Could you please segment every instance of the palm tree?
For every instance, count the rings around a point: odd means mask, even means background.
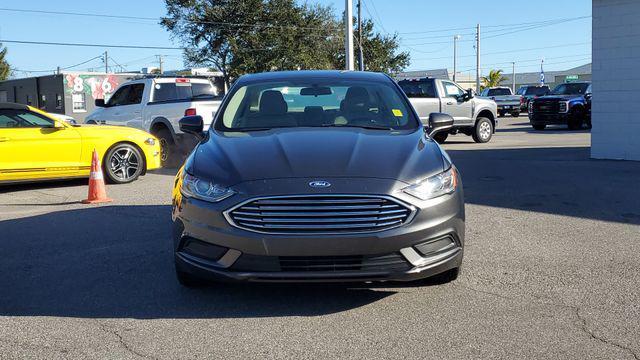
[[[481,77],[482,83],[481,89],[495,87],[499,86],[500,83],[509,79],[505,77],[502,74],[502,70],[490,70],[489,74],[490,75]]]

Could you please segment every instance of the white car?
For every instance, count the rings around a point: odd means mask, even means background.
[[[178,122],[183,117],[189,115],[202,115],[205,127],[210,124],[221,102],[221,96],[216,88],[209,79],[200,77],[147,77],[123,83],[114,93],[106,103],[103,99],[96,99],[97,109],[85,118],[85,124],[98,124],[117,125],[133,127],[147,131],[158,138],[162,147],[162,157],[163,165],[174,165],[180,153],[189,152],[195,143],[193,136],[187,135],[180,131]]]

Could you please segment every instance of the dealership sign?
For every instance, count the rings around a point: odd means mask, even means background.
[[[565,77],[565,81],[567,82],[578,81],[579,79],[579,75],[568,75]]]

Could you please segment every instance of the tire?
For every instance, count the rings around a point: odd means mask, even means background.
[[[205,285],[204,281],[190,274],[177,269],[175,270],[176,274],[176,277],[179,283],[183,286],[189,288],[197,288],[201,287]]]
[[[582,129],[584,120],[582,110],[578,108],[575,108],[571,113],[568,120],[568,128],[571,130],[578,130]]]
[[[533,129],[540,131],[544,130],[546,127],[547,126],[543,124],[541,125],[532,125]]]
[[[520,112],[519,112],[515,111],[517,112],[513,112],[512,111],[511,116],[516,118],[520,116]]]
[[[169,130],[165,128],[161,128],[153,134],[158,138],[161,148],[161,167],[175,167],[178,161],[177,148],[174,140]]]
[[[473,129],[472,137],[476,143],[486,143],[490,141],[492,137],[494,131],[492,122],[488,118],[481,117],[476,121],[476,125]]]
[[[505,111],[499,111],[498,114],[499,117],[504,117],[506,113]]]
[[[106,154],[103,160],[103,170],[109,183],[120,184],[129,183],[136,180],[142,174],[145,169],[145,159],[142,152],[134,145],[127,143],[120,143],[112,147]]]
[[[446,139],[447,139],[449,134],[446,132],[442,132],[435,134],[432,138],[440,144],[441,144],[445,143]]]

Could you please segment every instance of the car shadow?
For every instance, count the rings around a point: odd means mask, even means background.
[[[394,294],[394,290],[368,288],[366,284],[338,285],[220,284],[198,289],[188,289],[179,285],[174,276],[169,206],[107,206],[55,212],[0,222],[0,252],[3,260],[0,264],[0,290],[0,316],[49,316],[95,318],[224,318],[282,316],[314,316],[339,312],[367,305]]]
[[[37,190],[42,189],[49,189],[71,187],[86,185],[88,184],[88,178],[80,178],[76,179],[71,179],[48,181],[41,181],[29,183],[10,184],[2,185],[0,187],[0,194],[5,193],[21,191]]]
[[[640,194],[640,187],[636,184],[640,176],[640,163],[629,161],[590,160],[590,147],[564,147],[556,148],[482,149],[447,150],[461,173],[465,191],[465,203],[471,204],[539,212],[605,221],[640,224],[640,209],[637,204]]]

